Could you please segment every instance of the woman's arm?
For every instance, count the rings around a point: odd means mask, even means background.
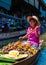
[[[29,26],[27,32],[25,36],[19,37],[19,39],[27,39],[28,38],[28,34],[29,35],[34,31],[30,31],[30,27]]]
[[[19,37],[19,40],[27,39],[27,34],[24,36]]]
[[[36,32],[36,37],[39,37],[39,35],[37,31]]]
[[[23,39],[26,39],[27,37],[27,33],[24,37],[23,35]]]
[[[38,26],[36,26],[35,30],[36,28],[36,35],[35,33],[36,37],[39,37],[40,33],[40,27]]]

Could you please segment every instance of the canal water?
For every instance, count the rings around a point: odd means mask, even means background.
[[[46,65],[46,48],[45,48],[41,51],[40,55],[37,65]]]
[[[41,51],[39,59],[36,65],[46,65],[46,48],[45,48]],[[7,39],[2,41],[1,39],[0,42],[0,47],[1,47],[8,44],[8,43],[17,41],[18,40],[17,36],[16,38]]]

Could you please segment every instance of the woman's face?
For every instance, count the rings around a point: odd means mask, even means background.
[[[32,20],[28,23],[33,27],[34,27],[36,22],[33,20]]]

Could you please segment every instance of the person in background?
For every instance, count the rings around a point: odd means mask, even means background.
[[[4,26],[3,32],[6,33],[11,31],[9,29],[7,23],[5,23]]]
[[[27,40],[32,47],[37,49],[39,46],[40,34],[40,23],[37,17],[35,16],[28,16],[27,19],[28,23],[29,21],[30,26],[28,27],[27,34],[25,36],[19,37],[19,41],[20,40],[27,38]]]

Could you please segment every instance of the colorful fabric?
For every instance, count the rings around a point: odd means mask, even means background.
[[[40,32],[40,26],[37,31],[38,31],[39,37],[36,37],[36,29],[34,28],[28,27],[27,34],[30,34],[28,35],[27,35],[28,41],[29,41],[31,45],[38,44],[39,44]],[[28,33],[32,32],[31,33],[31,34]]]

